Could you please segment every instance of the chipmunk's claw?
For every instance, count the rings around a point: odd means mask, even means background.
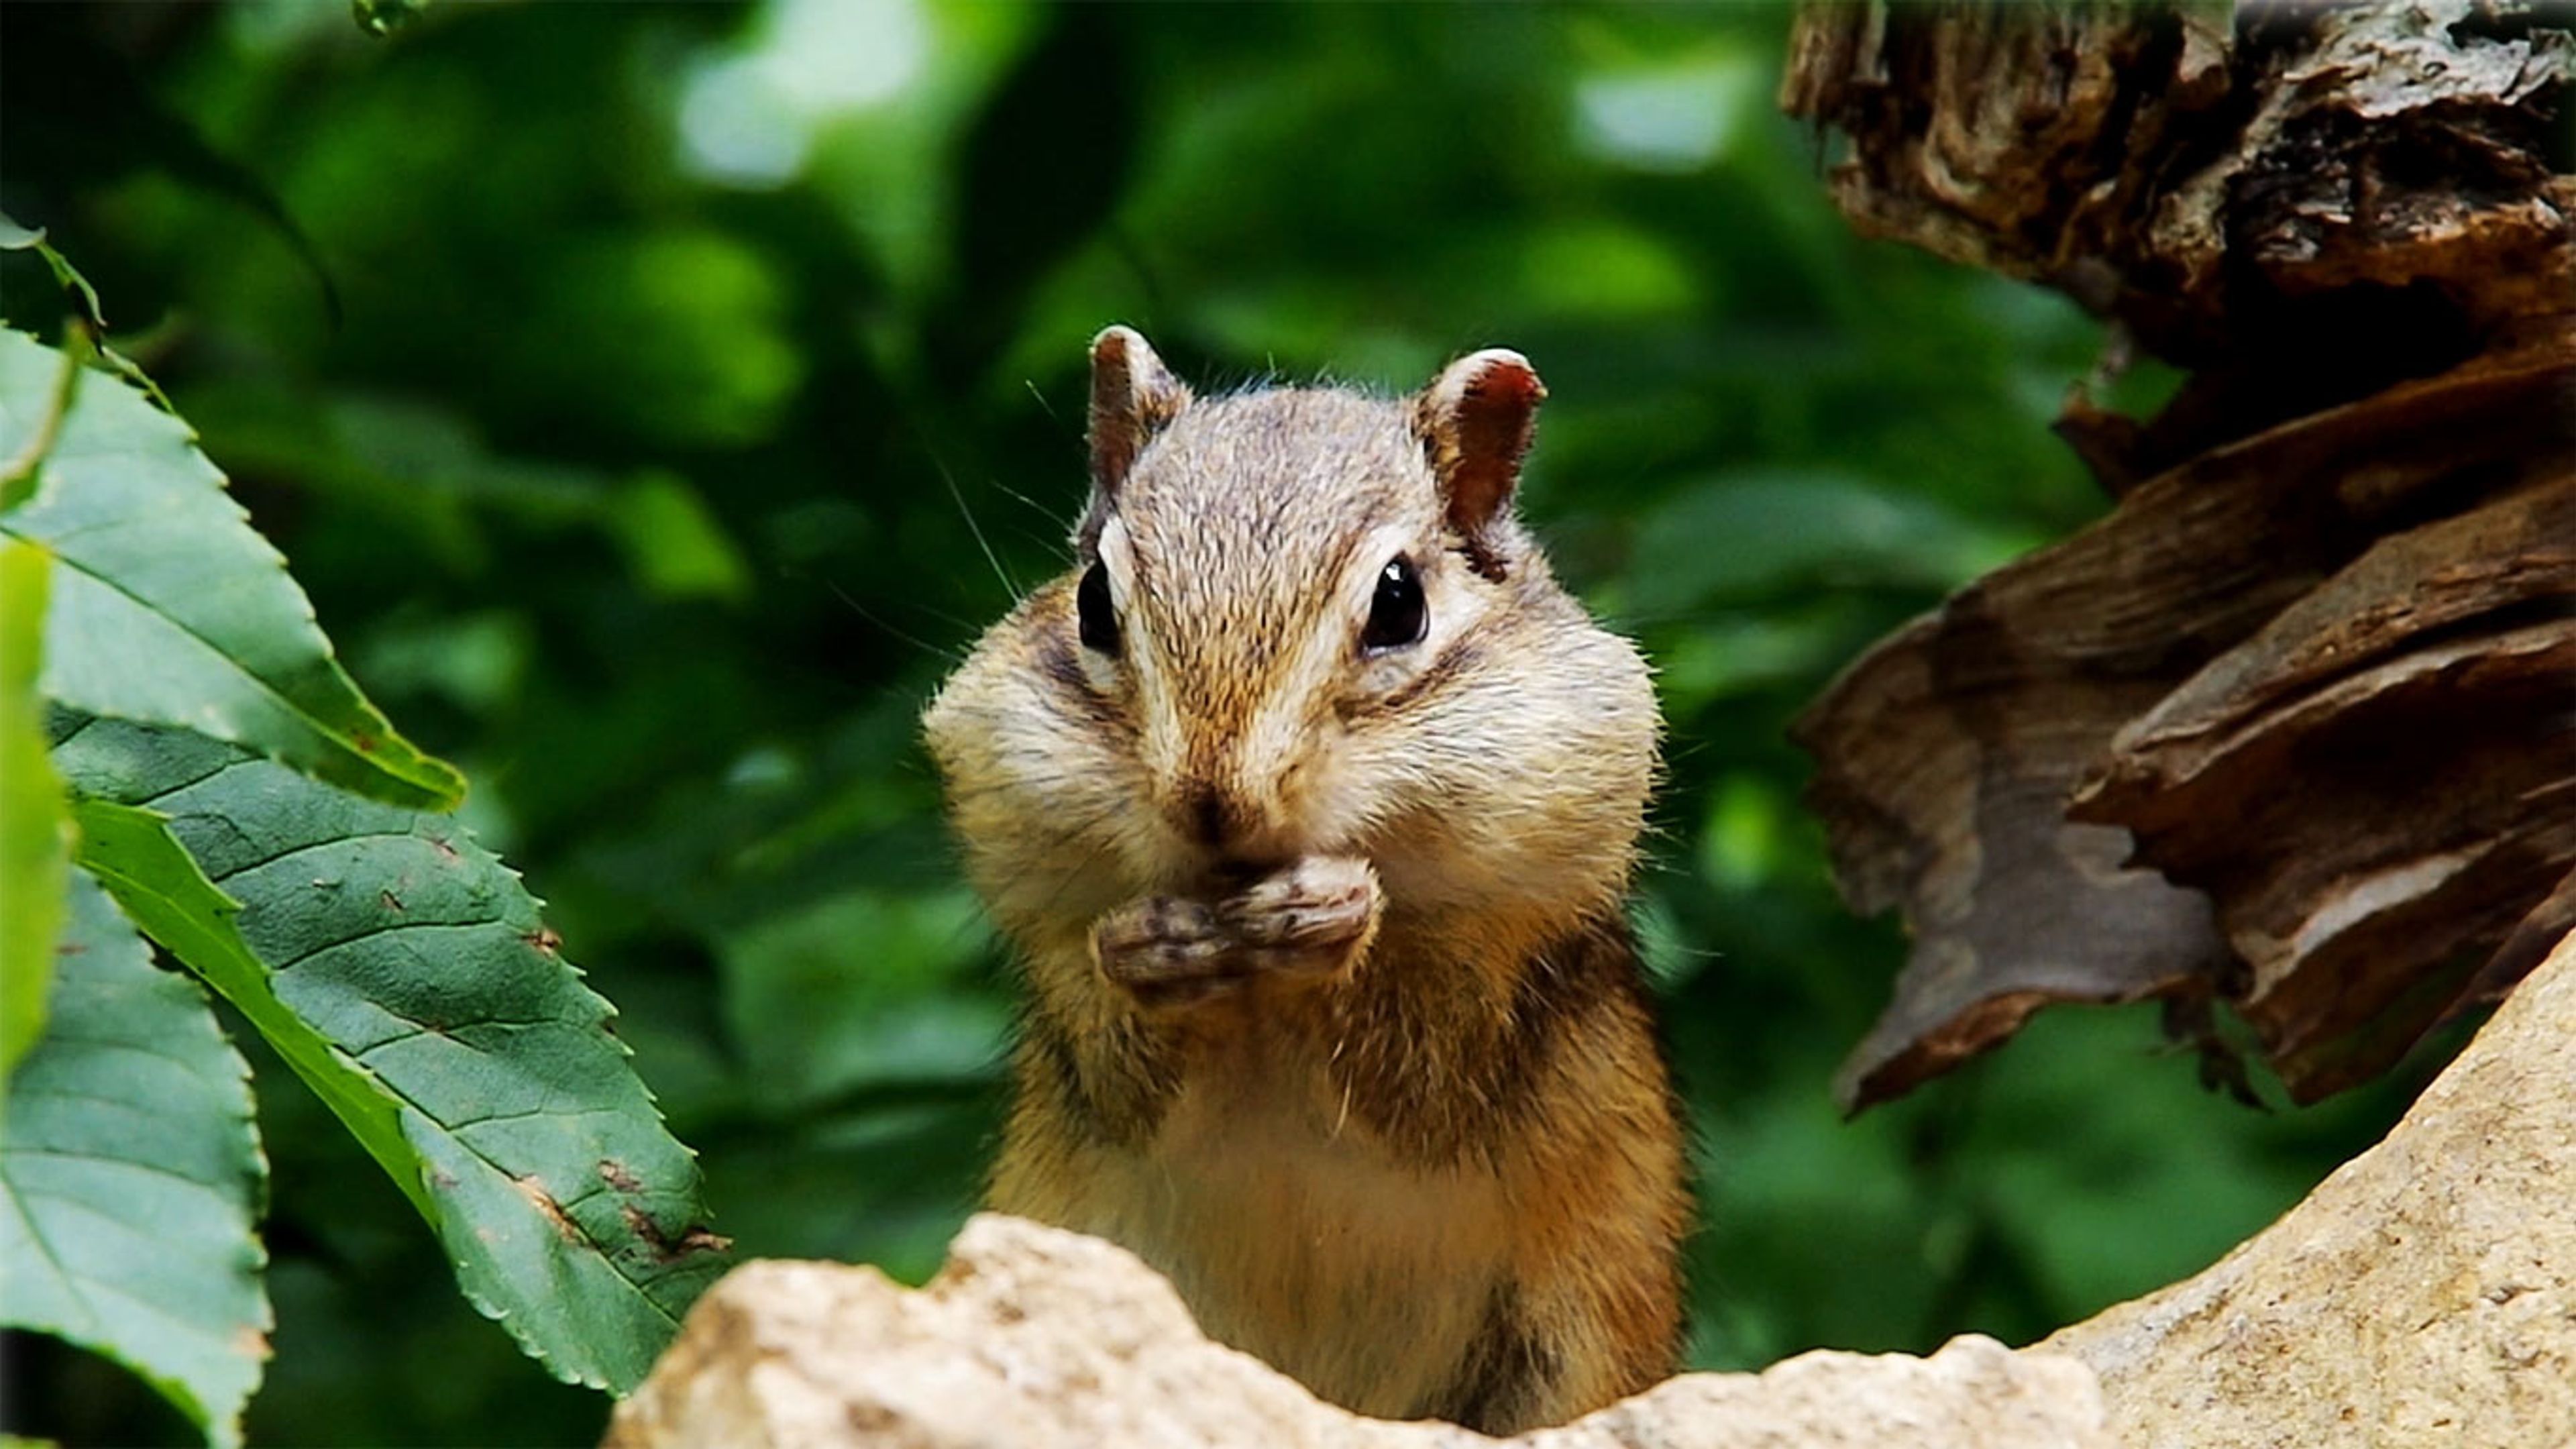
[[[1301,956],[1347,956],[1374,931],[1381,903],[1378,882],[1368,861],[1350,857],[1305,857],[1257,881],[1217,906],[1218,918],[1237,940],[1252,949]]]
[[[1091,947],[1104,976],[1150,1005],[1180,1005],[1213,997],[1258,976],[1334,976],[1349,969],[1374,937],[1382,901],[1374,872],[1366,861],[1347,857],[1306,857],[1254,881],[1239,892],[1214,903],[1178,896],[1145,897],[1102,916],[1092,928]]]

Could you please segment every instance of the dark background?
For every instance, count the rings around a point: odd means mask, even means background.
[[[1922,1350],[1972,1328],[2018,1342],[2206,1265],[2392,1121],[2420,1074],[2312,1110],[2257,1113],[2202,1091],[2147,1009],[2046,1012],[2005,1052],[1848,1124],[1826,1083],[1880,1006],[1903,946],[1894,924],[1850,919],[1833,894],[1783,725],[1845,660],[1973,574],[2083,525],[2107,504],[2046,423],[2101,349],[2101,330],[2062,299],[1854,237],[1823,197],[1828,145],[1773,113],[1787,12],[1752,8],[1116,7],[790,0],[762,7],[439,6],[388,40],[364,35],[339,4],[10,6],[0,20],[0,203],[88,271],[121,344],[153,371],[304,585],[357,676],[408,732],[473,775],[470,822],[527,875],[706,1175],[718,1225],[748,1254],[843,1257],[921,1278],[971,1204],[994,1127],[1010,982],[944,842],[914,717],[946,666],[1021,587],[1058,570],[1082,485],[1083,345],[1107,321],[1134,322],[1193,384],[1330,377],[1393,392],[1480,344],[1523,349],[1551,388],[1523,503],[1567,578],[1658,662],[1671,765],[1636,911],[1699,1132],[1705,1225],[1693,1242],[1696,1366],[1751,1367],[1810,1346]],[[248,1422],[258,1442],[571,1442],[596,1438],[606,1401],[556,1385],[462,1303],[405,1204],[290,1075],[255,1057],[273,1184],[275,1360]],[[186,1436],[144,1388],[96,1359],[13,1339],[9,1427],[88,1442]],[[61,294],[18,252],[0,276],[10,322],[52,334]],[[2149,408],[2172,383],[2147,369],[2109,400]]]

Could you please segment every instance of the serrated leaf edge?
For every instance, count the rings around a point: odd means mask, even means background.
[[[166,825],[170,817],[149,803],[263,757],[245,752],[215,770],[153,793],[141,805],[75,797],[75,818],[85,809],[105,809],[152,817],[160,836],[208,891],[225,903],[221,920],[234,948],[258,967],[266,1002],[244,1002],[166,941],[161,944],[246,1015],[265,1037],[271,1033],[259,1024],[263,1009],[272,1006],[328,1052],[332,1060],[395,1109],[397,1128],[417,1120],[471,1158],[479,1168],[515,1189],[519,1180],[356,1059],[288,1007],[269,986],[275,971],[231,926],[229,919],[241,909],[240,903],[215,883]],[[563,1364],[513,1319],[508,1310],[489,1300],[466,1280],[467,1260],[450,1249],[447,1255],[457,1274],[459,1293],[479,1312],[502,1326],[528,1355],[561,1381],[614,1392],[618,1389],[605,1373],[580,1371]],[[438,1206],[435,1168],[404,1133],[409,1162],[399,1171],[368,1147],[369,1153],[404,1192],[445,1249],[449,1245],[451,1228]],[[666,1307],[631,1274],[624,1260],[567,1214],[565,1220],[579,1233],[583,1246],[609,1267],[619,1285],[675,1331],[681,1316]],[[586,974],[575,964],[555,955],[557,964],[571,973],[582,998],[595,1008],[590,1027],[610,1042],[622,1058],[632,1058],[633,1048],[603,1027],[617,1015],[612,1003],[586,985]],[[457,842],[485,864],[496,866],[520,883],[522,876],[474,838],[469,828],[450,819]],[[699,1208],[699,1216],[710,1217],[701,1198],[703,1179],[695,1150],[671,1137],[691,1165],[691,1179],[684,1190],[687,1198]],[[307,1076],[292,1054],[280,1048],[280,1055],[337,1116],[342,1115],[330,1092]],[[636,1080],[648,1103],[657,1100],[638,1073]],[[542,906],[542,900],[521,888],[533,905]],[[134,722],[156,730],[170,727],[151,722]],[[353,1133],[366,1146],[366,1135]],[[157,942],[161,938],[142,928]]]
[[[264,1274],[272,1260],[259,1227],[266,1217],[272,1169],[258,1125],[253,1075],[248,1063],[213,1018],[207,987],[185,973],[165,973],[206,1013],[207,1025],[219,1048],[237,1092],[238,1114],[227,1111],[247,1148],[252,1181],[245,1224],[250,1254],[250,1273],[258,1287],[253,1328],[261,1337],[260,1350],[253,1358],[255,1374],[231,1412],[220,1418],[183,1382],[139,1362],[104,1337],[65,1328],[29,1328],[100,1356],[136,1375],[204,1430],[209,1444],[235,1449],[244,1442],[240,1419],[266,1379],[262,1365],[273,1355],[267,1338],[275,1329],[274,1308],[266,1292]],[[101,891],[121,924],[139,937],[146,935],[92,873],[75,864],[70,875]],[[77,1291],[82,1280],[68,1270],[30,1220],[28,1238],[43,1250],[58,1276]]]
[[[349,675],[307,594],[295,580],[285,555],[259,530],[232,491],[230,477],[203,451],[201,434],[176,412],[162,411],[152,415],[177,427],[176,438],[270,566],[290,588],[306,640],[316,648],[327,680],[366,731],[379,736],[373,747],[325,720],[270,681],[242,666],[230,653],[186,623],[123,586],[8,525],[10,509],[0,512],[0,532],[48,553],[56,565],[71,569],[180,631],[284,708],[288,714],[350,765],[346,779],[332,778],[262,742],[226,737],[228,741],[333,785],[404,808],[450,811],[462,801],[468,783],[460,770],[420,749],[402,735]],[[9,478],[23,465],[36,485],[17,505],[31,503],[44,484],[45,465],[52,461],[60,433],[75,404],[78,378],[87,371],[75,356],[16,328],[0,328],[0,332],[63,359],[72,383],[58,384],[54,404],[22,458],[9,460]],[[86,701],[64,701],[94,715],[197,730],[200,722],[143,718]],[[401,787],[397,794],[365,788],[369,778]],[[390,761],[380,752],[389,744],[400,753]]]

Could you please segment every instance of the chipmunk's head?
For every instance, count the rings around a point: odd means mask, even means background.
[[[1006,926],[1033,930],[1032,913],[1082,918],[1146,892],[1191,893],[1310,854],[1361,854],[1376,864],[1393,915],[1466,909],[1551,916],[1599,908],[1622,890],[1653,767],[1657,723],[1645,666],[1628,643],[1598,628],[1558,586],[1511,508],[1544,387],[1519,353],[1488,349],[1454,362],[1413,398],[1392,402],[1338,389],[1274,389],[1195,399],[1133,330],[1113,326],[1094,340],[1089,425],[1093,497],[1076,534],[1077,564],[988,634],[931,708],[926,725],[981,884]]]

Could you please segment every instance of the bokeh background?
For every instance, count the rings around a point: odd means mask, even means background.
[[[746,1253],[862,1259],[918,1280],[971,1206],[997,1118],[1010,972],[956,873],[913,721],[944,669],[1019,588],[1060,569],[1082,486],[1083,346],[1109,320],[1134,322],[1196,384],[1332,378],[1397,392],[1480,344],[1522,348],[1551,387],[1523,504],[1567,577],[1658,662],[1671,765],[1636,913],[1697,1127],[1705,1225],[1694,1239],[1695,1366],[1748,1368],[1809,1346],[1924,1350],[1965,1329],[2021,1341],[2207,1264],[2394,1120],[2421,1069],[2314,1110],[2257,1112],[2203,1091],[2148,1009],[2046,1012],[2003,1053],[1850,1123],[1830,1103],[1830,1071],[1879,1009],[1904,945],[1894,924],[1851,919],[1833,894],[1784,723],[1857,650],[1976,573],[2082,525],[2107,504],[2046,424],[2102,350],[2102,330],[2062,299],[1852,236],[1822,194],[1830,146],[1772,109],[1789,15],[1763,7],[1043,7],[948,0],[778,0],[761,6],[442,5],[385,39],[327,0],[270,4],[11,7],[0,25],[0,203],[87,269],[123,344],[155,373],[306,587],[356,674],[413,737],[469,769],[471,824],[527,874],[683,1139],[701,1151],[718,1224]],[[545,1443],[595,1440],[606,1401],[553,1383],[462,1303],[402,1200],[286,1071],[258,1061],[273,1202],[274,1363],[248,1422],[258,1443]],[[186,1437],[146,1390],[95,1359],[12,1340],[10,1425],[97,1443]],[[53,333],[60,294],[12,253],[0,298],[13,325]],[[2148,409],[2173,381],[2144,368],[2108,400]]]

